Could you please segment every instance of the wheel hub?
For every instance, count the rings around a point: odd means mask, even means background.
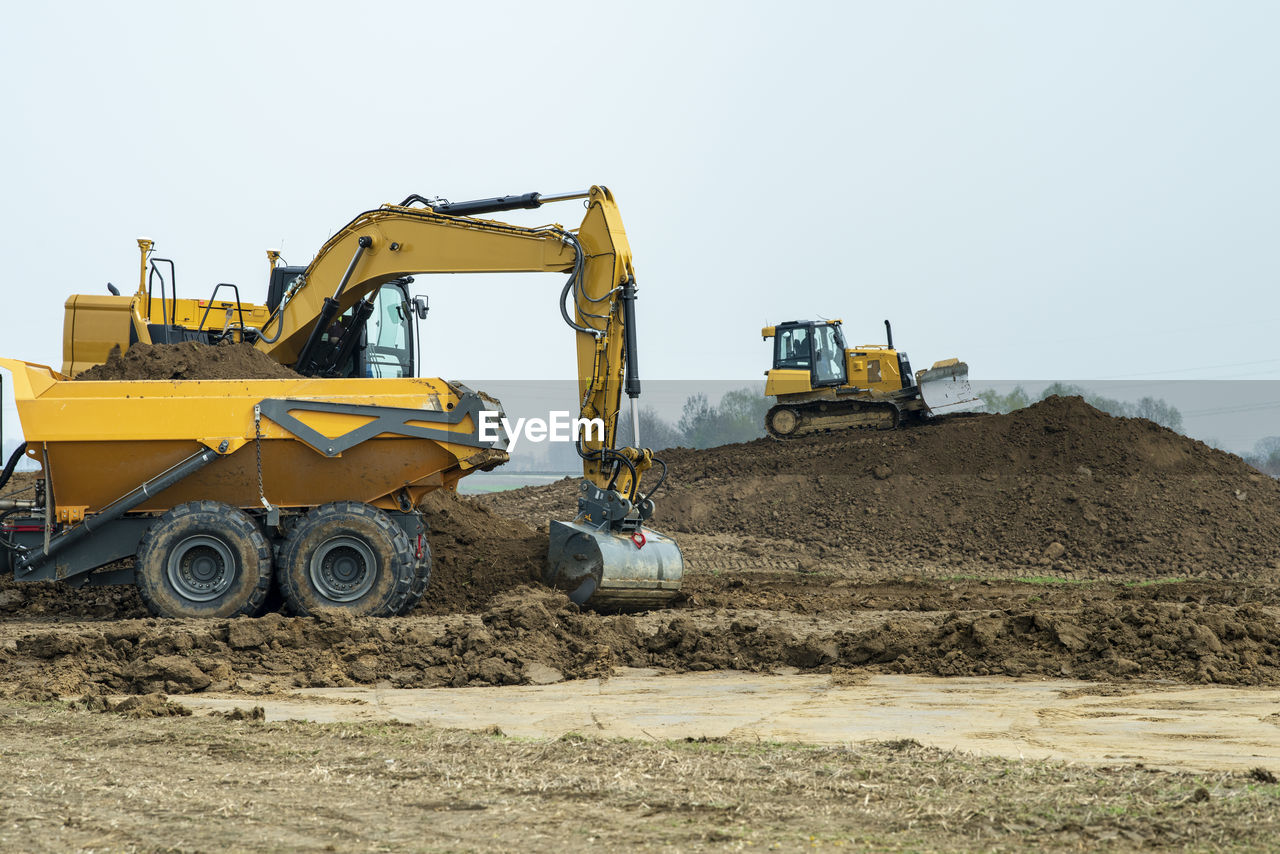
[[[170,584],[177,593],[192,601],[205,602],[218,598],[230,588],[236,576],[236,562],[234,553],[226,543],[212,535],[195,535],[180,542],[169,555],[166,566],[166,573]]]
[[[329,600],[337,602],[349,602],[361,598],[373,587],[377,574],[377,559],[369,545],[361,539],[348,536],[339,536],[322,543],[313,553],[309,567],[310,578],[317,591]]]

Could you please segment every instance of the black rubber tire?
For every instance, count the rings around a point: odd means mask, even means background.
[[[273,581],[264,600],[252,616],[262,616],[268,613],[276,612],[280,612],[285,609],[285,600],[278,584]]]
[[[240,509],[215,501],[196,501],[173,507],[149,527],[138,547],[135,580],[140,594],[151,613],[163,617],[233,617],[258,613],[269,592],[272,579],[271,546],[252,518]]]
[[[394,616],[404,608],[412,595],[418,572],[413,545],[408,535],[387,514],[376,508],[359,502],[343,501],[322,505],[309,512],[289,533],[282,548],[277,573],[277,582],[292,613],[301,616],[310,616],[324,609],[343,609],[354,616]]]
[[[409,598],[398,614],[402,616],[407,614],[420,603],[429,585],[432,562],[430,547],[424,535],[423,544],[423,557],[415,560],[415,575]]]

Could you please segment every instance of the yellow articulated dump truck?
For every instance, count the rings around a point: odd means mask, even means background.
[[[276,582],[294,613],[309,614],[322,607],[341,607],[363,615],[392,615],[410,609],[423,595],[431,570],[426,528],[416,507],[428,491],[452,486],[470,471],[490,469],[506,460],[505,441],[483,442],[477,429],[478,413],[494,404],[472,391],[437,380],[285,380],[71,382],[47,367],[1,358],[0,365],[12,373],[14,393],[27,442],[22,452],[42,466],[42,488],[36,497],[5,508],[9,556],[16,579],[135,584],[153,613],[164,616],[231,616],[258,612]],[[96,572],[132,554],[137,556],[135,568]]]
[[[26,440],[0,474],[1,491],[23,453],[42,466],[35,498],[0,498],[0,541],[16,579],[92,584],[135,583],[153,613],[167,617],[258,614],[274,585],[297,615],[337,607],[359,615],[391,616],[409,610],[425,593],[431,567],[421,500],[434,489],[453,489],[461,477],[505,463],[507,436],[482,427],[481,412],[500,413],[500,404],[457,383],[418,378],[409,322],[426,317],[426,300],[407,295],[411,276],[435,273],[543,271],[568,273],[558,307],[576,339],[580,418],[602,421],[604,431],[583,431],[575,443],[585,471],[574,520],[551,522],[545,580],[584,606],[631,609],[664,605],[678,594],[684,570],[676,542],[646,527],[662,477],[646,489],[641,482],[658,460],[639,443],[637,418],[633,444],[618,446],[617,421],[624,389],[635,412],[640,391],[635,316],[636,279],[619,212],[607,188],[548,196],[529,194],[453,203],[419,196],[363,213],[333,236],[307,267],[281,268],[274,252],[268,306],[210,300],[185,300],[151,286],[166,268],[172,285],[173,263],[152,257],[152,242],[142,240],[142,273],[137,294],[69,298],[64,336],[65,371],[78,372],[135,343],[230,340],[247,342],[303,375],[293,380],[76,381],[45,366],[5,358]],[[522,227],[477,216],[569,199],[585,199],[586,213],[579,227]],[[116,568],[133,555],[134,567]]]

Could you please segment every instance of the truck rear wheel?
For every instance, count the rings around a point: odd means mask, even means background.
[[[412,597],[418,575],[413,546],[407,534],[385,513],[369,505],[357,502],[335,502],[317,507],[305,516],[286,537],[278,569],[278,582],[292,613],[307,617],[322,609],[343,609],[356,616],[393,616],[401,612]]]
[[[420,603],[429,584],[431,568],[431,552],[424,533],[422,540],[422,558],[416,558],[415,576],[410,595],[398,614],[403,615],[407,614]]]
[[[232,506],[215,501],[197,501],[175,506],[150,526],[139,544],[135,574],[139,592],[152,614],[164,617],[232,617],[257,613],[268,594],[272,579],[271,550],[267,539],[249,515]]]

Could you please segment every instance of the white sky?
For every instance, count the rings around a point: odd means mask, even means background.
[[[462,199],[609,185],[620,202],[640,281],[641,370],[646,379],[756,379],[769,365],[758,331],[767,321],[842,316],[851,343],[879,342],[885,316],[917,366],[951,355],[966,358],[976,379],[1280,379],[1276,235],[1280,233],[1279,6],[1271,3],[1079,2],[682,3],[26,3],[6,8],[0,70],[5,118],[0,144],[7,314],[3,354],[59,366],[63,300],[71,293],[136,287],[136,237],[149,236],[177,263],[181,294],[204,297],[218,281],[236,282],[253,299],[265,295],[266,248],[281,247],[289,263],[306,263],[328,235],[361,211],[416,193]],[[453,379],[571,377],[572,335],[557,316],[558,276],[418,278],[432,302],[425,372]],[[512,215],[513,222],[578,224],[581,210],[573,203]]]

